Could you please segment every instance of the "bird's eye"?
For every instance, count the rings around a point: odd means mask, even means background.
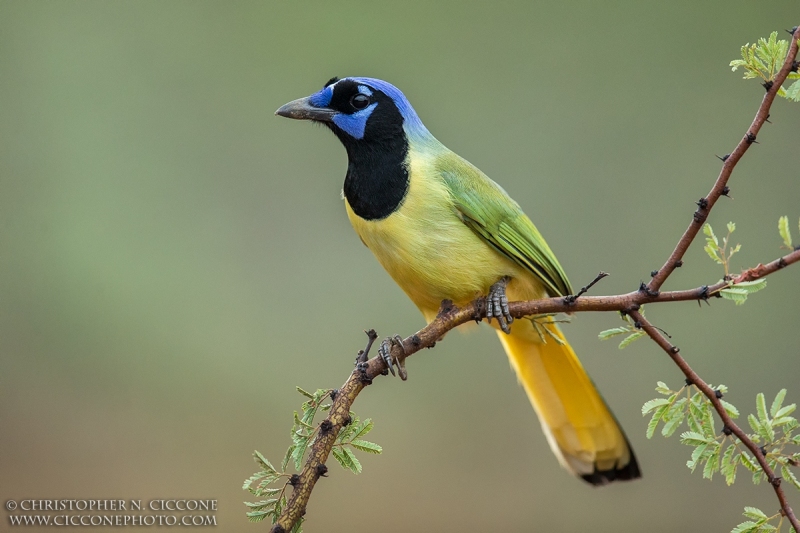
[[[350,102],[353,107],[358,110],[361,110],[365,108],[369,105],[370,101],[369,97],[363,94],[359,93],[352,97]]]

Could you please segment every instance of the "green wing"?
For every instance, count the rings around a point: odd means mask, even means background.
[[[494,248],[537,276],[546,287],[551,296],[565,296],[573,293],[565,273],[540,233],[514,200],[499,186],[475,167],[454,153],[450,152],[437,158],[436,169],[450,191],[458,214],[465,224]]]

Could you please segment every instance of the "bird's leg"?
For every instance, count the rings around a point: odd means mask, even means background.
[[[395,371],[393,367],[396,363],[397,369],[397,373],[404,382],[407,378],[407,372],[405,368],[405,363],[404,359],[400,360],[394,359],[391,354],[392,348],[396,345],[400,347],[405,354],[405,349],[403,343],[403,339],[398,335],[384,339],[379,348],[379,354],[386,364],[390,372],[395,376]]]
[[[490,324],[492,317],[497,318],[500,327],[505,334],[510,334],[510,325],[514,320],[509,311],[508,300],[506,293],[507,286],[511,279],[510,277],[506,276],[491,286],[486,301],[487,313],[486,311],[487,320]]]

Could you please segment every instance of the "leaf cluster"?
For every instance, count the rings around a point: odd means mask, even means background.
[[[800,482],[793,472],[789,467],[798,465],[800,458],[800,451],[791,452],[787,450],[787,446],[792,448],[800,445],[800,434],[794,435],[795,430],[800,426],[797,419],[791,415],[796,409],[796,404],[782,405],[787,389],[781,389],[776,396],[768,410],[763,392],[758,394],[756,400],[756,414],[748,414],[748,422],[754,433],[749,436],[754,443],[761,445],[765,452],[767,464],[775,471],[800,490]],[[760,470],[754,471],[753,482],[757,484],[766,479],[766,474]]]
[[[730,261],[733,255],[741,251],[741,245],[730,246],[730,238],[736,227],[735,223],[729,222],[727,226],[728,234],[721,239],[721,244],[711,225],[707,223],[703,226],[703,231],[706,236],[706,244],[704,249],[711,259],[717,263],[723,265],[724,273],[724,280],[730,280]],[[757,280],[740,282],[735,284],[731,282],[714,293],[726,299],[733,301],[737,306],[745,303],[749,295],[766,288],[767,282],[766,278]]]
[[[278,471],[260,452],[254,451],[254,459],[261,469],[244,481],[243,489],[248,491],[256,497],[266,497],[266,499],[253,502],[244,502],[249,509],[246,514],[250,522],[259,522],[268,517],[272,519],[273,524],[277,520],[287,505],[286,490],[290,476],[284,471]],[[302,533],[302,518],[294,526],[291,533]],[[283,479],[283,486],[270,487],[269,485]]]
[[[768,516],[760,509],[753,507],[745,507],[743,515],[750,519],[737,525],[730,533],[766,533],[779,531],[783,520],[779,512],[772,516]],[[780,517],[780,520],[777,527],[769,522]],[[790,525],[790,533],[795,533],[793,528]]]
[[[729,431],[716,432],[713,405],[704,394],[695,387],[686,385],[675,391],[662,382],[658,382],[655,390],[662,396],[648,401],[642,407],[643,415],[651,415],[646,434],[650,439],[660,424],[664,424],[660,432],[666,437],[673,435],[685,421],[688,430],[680,433],[681,443],[694,448],[686,466],[693,471],[702,466],[703,478],[712,479],[715,472],[720,472],[729,486],[735,482],[737,470],[740,465],[752,473],[752,481],[757,484],[766,479],[766,475],[755,458],[744,447],[739,439]],[[748,415],[748,422],[754,433],[747,436],[762,448],[768,466],[800,490],[800,483],[791,468],[800,464],[800,451],[791,451],[786,448],[800,446],[800,435],[793,434],[800,425],[792,415],[797,404],[783,405],[787,389],[781,389],[768,408],[763,392],[756,396],[756,413]],[[769,517],[758,509],[747,507],[744,515],[751,519],[733,528],[735,533],[776,531],[780,529],[780,521],[777,527],[769,522],[781,515]],[[739,410],[729,402],[720,400],[730,418],[739,418]],[[727,393],[727,387],[721,385],[715,388],[721,394]]]
[[[730,221],[727,225],[728,234],[722,240],[721,247],[719,240],[715,234],[711,225],[707,223],[703,226],[703,231],[706,236],[706,244],[704,249],[712,260],[719,264],[723,265],[726,279],[730,274],[730,258],[741,250],[741,244],[728,248],[731,235],[736,230],[736,224]]]
[[[744,79],[755,79],[760,78],[765,83],[772,83],[785,60],[789,47],[789,42],[785,40],[777,40],[778,31],[771,33],[768,39],[761,38],[754,44],[748,43],[741,48],[741,58],[729,62],[733,72],[741,67],[744,72]],[[796,81],[787,88],[780,87],[778,95],[793,101],[800,101],[800,81]],[[800,74],[791,71],[786,79],[800,79]]]
[[[314,423],[317,413],[330,410],[331,404],[326,402],[332,391],[328,389],[318,389],[314,394],[296,386],[298,392],[307,399],[302,405],[300,413],[294,411],[294,421],[291,432],[292,444],[284,455],[280,469],[276,469],[260,452],[254,451],[254,459],[261,469],[245,480],[242,488],[257,497],[266,499],[254,502],[243,502],[250,510],[246,513],[250,522],[259,522],[269,517],[274,524],[287,505],[286,491],[293,476],[286,471],[291,464],[296,471],[300,471],[309,447],[319,434],[320,425]],[[333,456],[342,467],[359,474],[363,468],[354,454],[352,449],[380,455],[383,449],[379,445],[362,438],[373,429],[372,419],[361,420],[351,411],[351,423],[344,427],[337,436],[332,452]],[[291,533],[302,533],[302,517],[292,529]],[[282,481],[282,485],[270,486]]]
[[[355,455],[353,449],[359,450],[367,453],[378,454],[382,453],[382,446],[363,439],[373,428],[373,422],[370,418],[360,421],[355,415],[351,413],[352,422],[340,432],[331,451],[332,455],[343,468],[350,470],[356,474],[362,473],[362,465]]]
[[[613,337],[621,335],[627,335],[619,344],[619,349],[623,349],[633,342],[646,335],[646,332],[641,329],[631,318],[630,316],[625,313],[620,313],[621,318],[625,322],[624,326],[617,327],[602,331],[598,334],[599,340],[607,340]],[[640,312],[644,317],[644,307],[640,307]]]

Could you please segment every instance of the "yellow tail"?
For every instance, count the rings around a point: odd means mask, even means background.
[[[526,320],[514,322],[511,335],[498,332],[509,359],[537,414],[551,448],[566,469],[594,485],[602,485],[615,480],[627,480],[641,477],[637,461],[623,432],[563,335],[554,323],[545,327],[562,340],[563,345],[545,335],[546,343]]]

